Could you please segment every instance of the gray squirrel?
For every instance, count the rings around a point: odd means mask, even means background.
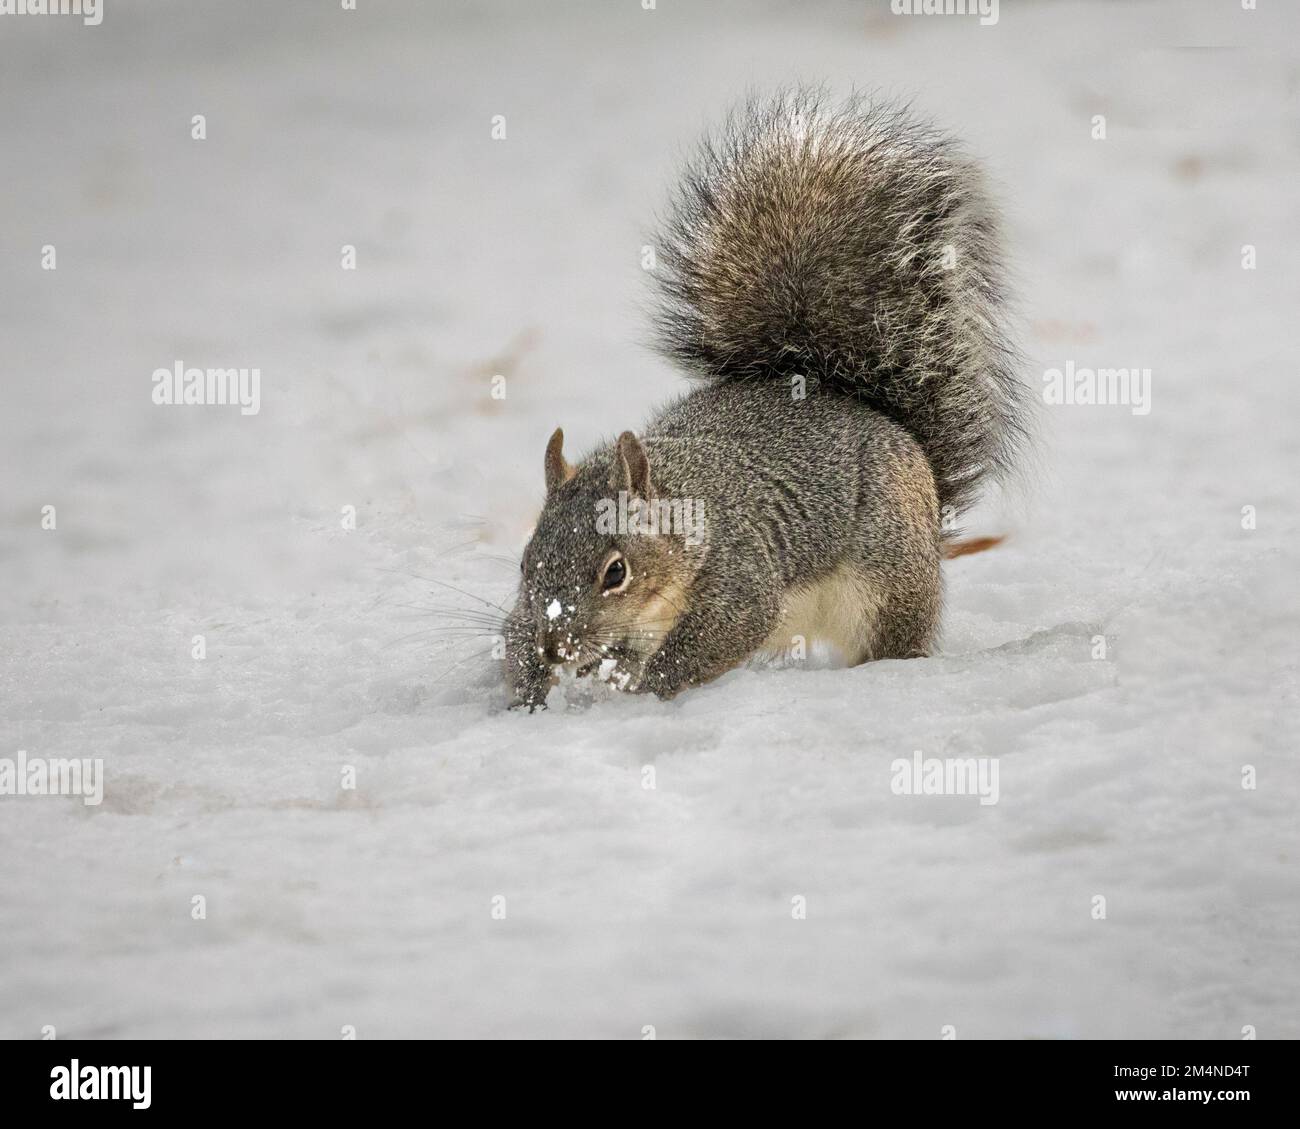
[[[660,345],[700,386],[655,415],[639,437],[628,430],[571,466],[558,428],[544,451],[546,503],[522,558],[518,600],[505,621],[505,674],[513,706],[542,707],[561,667],[608,676],[623,688],[668,699],[764,653],[782,653],[798,638],[835,645],[849,663],[927,655],[934,645],[942,603],[940,564],[951,538],[947,517],[967,508],[985,483],[1011,472],[1028,436],[1028,403],[1008,329],[998,223],[980,172],[954,141],[898,107],[859,95],[834,103],[818,90],[796,89],[741,105],[689,164],[657,246]]]

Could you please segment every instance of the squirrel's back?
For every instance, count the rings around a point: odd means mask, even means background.
[[[848,394],[903,426],[920,444],[932,469],[940,503],[960,509],[972,501],[981,482],[1008,472],[1026,434],[1027,404],[1007,326],[997,220],[979,171],[952,141],[899,108],[857,97],[833,106],[818,91],[798,90],[747,104],[730,116],[720,134],[705,141],[687,171],[660,241],[663,302],[658,321],[664,349],[696,375],[712,381],[788,380],[801,375],[812,388]]]

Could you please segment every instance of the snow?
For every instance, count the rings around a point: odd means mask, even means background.
[[[887,4],[509,4],[212,5],[184,9],[118,0],[97,29],[51,17],[5,17],[0,47],[2,346],[0,756],[103,758],[103,804],[68,797],[0,796],[0,1036],[312,1036],[614,1036],[784,1036],[983,1037],[1299,1037],[1297,939],[1296,597],[1285,552],[1294,545],[1297,111],[1294,9],[1207,3],[1002,4],[999,22],[890,16]],[[647,348],[641,249],[679,158],[701,126],[747,89],[802,77],[900,92],[968,140],[1002,185],[1019,274],[1030,381],[1065,365],[1150,367],[1152,407],[1045,406],[1040,451],[1020,487],[969,518],[970,532],[1011,534],[998,550],[950,562],[942,654],[845,670],[821,661],[743,669],[668,703],[570,679],[545,713],[505,712],[490,635],[540,503],[545,439],[562,423],[570,455],[641,421],[681,383]],[[175,366],[260,368],[260,410],[152,404],[151,373]],[[894,794],[892,763],[925,758],[997,757],[999,798]],[[57,271],[40,270],[42,245],[57,246]]]

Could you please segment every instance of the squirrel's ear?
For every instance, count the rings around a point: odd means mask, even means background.
[[[625,431],[619,437],[617,449],[625,486],[629,493],[649,500],[652,493],[649,459],[643,445],[631,431]]]
[[[544,464],[546,487],[548,493],[574,476],[576,472],[575,468],[566,461],[562,453],[563,437],[562,429],[557,427],[549,441],[545,453]]]

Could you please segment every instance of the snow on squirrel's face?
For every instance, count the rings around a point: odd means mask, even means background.
[[[650,535],[623,531],[608,522],[610,491],[603,475],[579,473],[553,489],[522,558],[519,608],[535,625],[538,655],[552,665],[575,665],[581,674],[607,660],[633,665],[654,653],[680,614],[685,589],[677,578],[684,567],[684,538],[671,533]]]

